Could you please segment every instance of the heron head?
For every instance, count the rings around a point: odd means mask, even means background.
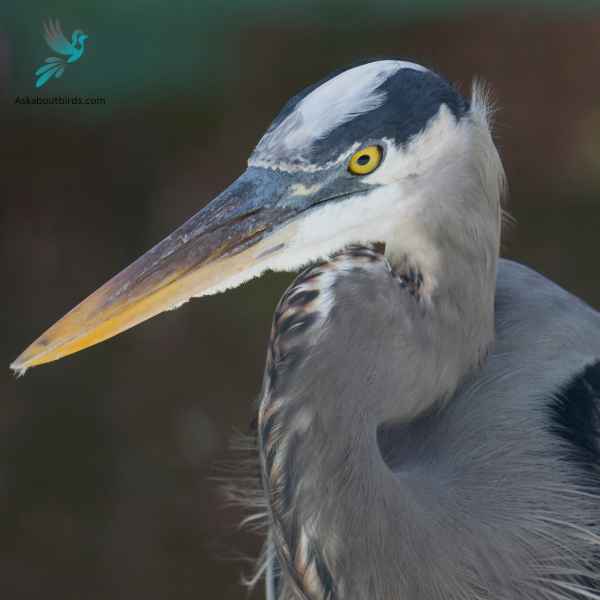
[[[176,308],[191,298],[223,291],[270,270],[294,270],[357,243],[384,242],[391,263],[410,246],[425,262],[435,260],[436,238],[464,229],[455,235],[488,237],[497,245],[502,168],[490,134],[482,102],[477,97],[468,102],[444,79],[424,67],[404,61],[384,60],[358,66],[334,75],[293,97],[272,123],[249,158],[247,171],[186,223],[91,295],[39,338],[11,366],[20,372],[32,366],[54,360],[106,339],[165,310]],[[478,225],[490,229],[482,236]]]

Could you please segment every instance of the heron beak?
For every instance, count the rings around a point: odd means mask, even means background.
[[[250,168],[235,182],[182,226],[79,304],[31,344],[10,366],[21,374],[30,367],[53,361],[108,339],[164,311],[176,308],[191,298],[233,287],[269,268],[269,258],[287,243],[294,232],[294,223],[289,221],[300,209],[279,200],[286,195],[289,182],[283,174]]]

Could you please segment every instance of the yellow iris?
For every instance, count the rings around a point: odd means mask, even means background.
[[[380,164],[382,156],[381,147],[373,145],[364,148],[357,151],[351,158],[348,166],[348,170],[355,175],[365,175],[374,171]]]

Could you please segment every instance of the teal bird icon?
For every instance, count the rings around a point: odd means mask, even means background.
[[[60,24],[58,20],[52,21],[50,18],[47,23],[44,23],[44,37],[49,47],[57,53],[68,58],[52,56],[46,59],[45,64],[38,68],[35,73],[37,79],[35,84],[36,88],[40,88],[53,77],[60,78],[65,70],[67,64],[76,62],[80,59],[84,51],[84,43],[88,36],[82,31],[78,29],[72,32],[71,42],[69,42],[62,31]]]

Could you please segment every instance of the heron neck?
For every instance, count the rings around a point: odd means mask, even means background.
[[[413,221],[399,224],[397,233],[386,246],[386,257],[393,271],[404,283],[415,302],[403,305],[405,316],[410,322],[410,327],[404,327],[401,335],[406,337],[406,344],[398,355],[398,361],[406,361],[406,354],[419,358],[419,363],[426,367],[427,378],[420,369],[414,387],[422,390],[412,406],[406,405],[401,415],[390,411],[390,418],[411,418],[428,409],[433,403],[449,399],[465,375],[480,365],[485,358],[494,338],[494,311],[500,228],[498,204],[479,199],[475,202],[442,203],[430,214],[417,216]],[[427,379],[432,380],[429,386],[425,383]]]
[[[408,258],[391,266],[381,255],[366,258],[359,251],[341,256],[304,274],[285,295],[276,314],[260,415],[263,479],[271,510],[272,528],[280,564],[306,598],[327,597],[326,590],[347,583],[350,589],[364,589],[353,598],[396,597],[381,590],[369,596],[368,581],[385,581],[375,573],[365,574],[355,581],[345,565],[360,564],[365,552],[379,555],[395,548],[388,529],[390,520],[401,524],[412,512],[410,494],[402,490],[383,459],[378,442],[378,428],[389,421],[408,422],[440,401],[448,400],[467,372],[478,364],[493,336],[493,293],[488,292],[495,262],[489,270],[469,263],[470,255],[447,258],[436,274],[436,286],[426,298],[417,284],[412,289],[409,284],[421,275],[426,286],[429,274],[421,271],[419,262]],[[310,307],[297,305],[297,293],[311,299]],[[462,289],[452,280],[470,274]]]

